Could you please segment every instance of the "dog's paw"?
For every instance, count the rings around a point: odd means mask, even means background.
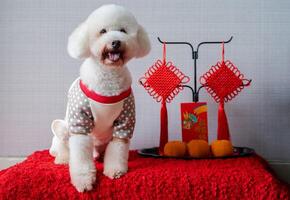
[[[56,156],[54,162],[56,164],[68,164],[69,162],[69,157],[67,156]]]
[[[96,180],[96,171],[94,170],[89,171],[89,170],[85,172],[78,171],[80,172],[71,172],[71,181],[73,185],[74,185],[78,192],[82,192],[89,191],[93,189],[93,186]]]
[[[127,173],[127,169],[121,169],[123,170],[115,169],[105,169],[103,173],[104,175],[111,179],[117,179],[121,177],[122,176]]]

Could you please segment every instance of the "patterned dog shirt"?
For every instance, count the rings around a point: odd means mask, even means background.
[[[135,105],[133,93],[131,92],[131,88],[120,95],[112,98],[108,97],[100,96],[96,98],[97,93],[91,92],[78,78],[73,84],[70,89],[68,95],[67,116],[68,128],[70,134],[84,134],[86,135],[91,133],[96,134],[111,134],[113,137],[129,139],[132,137],[134,129],[135,123]],[[99,109],[95,109],[95,104],[98,104]],[[103,102],[110,102],[109,104]],[[116,100],[118,102],[112,102]],[[106,109],[102,109],[103,106]],[[101,102],[97,101],[100,100]]]

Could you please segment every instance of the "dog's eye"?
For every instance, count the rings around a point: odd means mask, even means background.
[[[100,32],[100,34],[103,34],[107,32],[106,29],[102,29]]]
[[[120,28],[120,32],[127,33],[125,29],[123,27],[121,30]]]

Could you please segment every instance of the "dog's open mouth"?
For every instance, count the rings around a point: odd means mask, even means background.
[[[118,61],[121,57],[121,52],[108,52],[106,58],[113,62],[114,62]]]
[[[103,59],[105,64],[112,64],[110,65],[114,64],[114,65],[118,64],[122,64],[123,62],[123,52],[121,51],[111,50],[113,51],[104,51],[103,55]]]

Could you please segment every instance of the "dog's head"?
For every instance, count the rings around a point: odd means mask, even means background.
[[[138,24],[133,14],[123,7],[115,5],[104,5],[96,10],[88,17],[86,21],[80,24],[71,34],[68,41],[68,51],[70,56],[74,58],[87,58],[91,56],[99,60],[100,63],[106,66],[115,67],[122,66],[132,58],[135,57],[142,57],[148,54],[150,50],[150,43],[147,34],[141,25]]]

